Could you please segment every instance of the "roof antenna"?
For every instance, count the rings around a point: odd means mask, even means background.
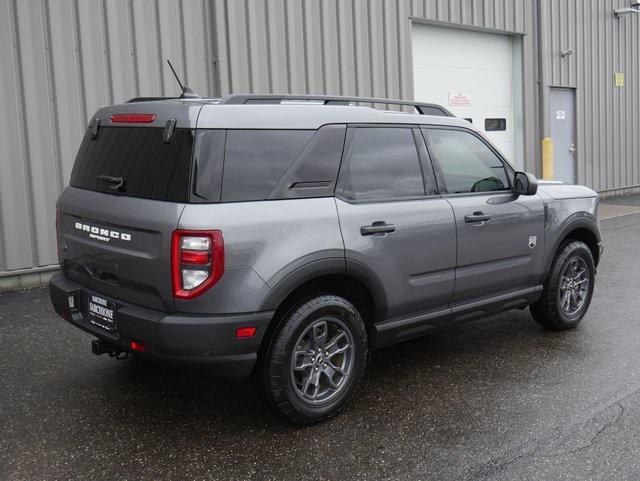
[[[174,68],[170,61],[167,58],[167,62],[173,74],[177,81],[182,92],[179,98],[200,98],[200,96],[193,92],[190,88],[183,85]]]

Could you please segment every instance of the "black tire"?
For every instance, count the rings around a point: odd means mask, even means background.
[[[595,282],[595,264],[593,256],[587,245],[580,241],[570,241],[562,244],[555,255],[550,272],[545,282],[541,298],[529,307],[536,322],[549,329],[556,330],[565,330],[575,328],[581,321],[588,309],[591,301]],[[577,264],[586,271],[585,277],[588,277],[588,285],[584,293],[584,300],[579,307],[574,305],[576,311],[571,313],[571,309],[565,309],[562,305],[563,293],[561,289],[562,278],[567,269]]]
[[[262,357],[259,373],[263,394],[272,409],[290,422],[299,425],[310,425],[333,417],[347,405],[362,378],[368,355],[367,335],[364,323],[358,311],[349,301],[335,295],[320,295],[306,299],[290,310],[281,321]],[[322,354],[308,354],[319,346],[323,325],[327,325],[324,345],[334,353],[322,363]],[[303,393],[304,383],[311,392],[320,395],[320,386],[326,393],[326,401],[319,397],[315,400]],[[337,388],[329,387],[338,378],[342,379]],[[334,348],[329,345],[337,336],[339,340]],[[316,384],[305,383],[315,375]],[[343,369],[333,364],[345,363]],[[301,367],[294,371],[294,362]],[[342,376],[334,367],[347,374]],[[294,351],[298,353],[306,353],[294,356]],[[330,369],[333,376],[327,374]],[[348,369],[346,362],[349,357]],[[310,342],[305,344],[308,337]]]

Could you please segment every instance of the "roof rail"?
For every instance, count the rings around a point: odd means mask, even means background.
[[[219,98],[207,98],[187,96],[182,97],[140,97],[132,98],[124,103],[150,102],[156,101],[175,100],[189,101],[200,102],[215,103],[219,103],[221,99]]]
[[[146,102],[149,101],[159,101],[166,100],[177,99],[180,97],[136,97],[127,101],[126,103]]]
[[[288,94],[234,94],[224,97],[219,104],[277,104],[284,100],[322,101],[324,105],[348,105],[352,102],[372,103],[379,104],[409,106],[414,107],[419,114],[454,117],[452,113],[442,106],[435,104],[403,100],[363,97],[315,95]]]

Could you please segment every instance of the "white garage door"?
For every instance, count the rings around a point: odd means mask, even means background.
[[[514,78],[514,42],[511,36],[436,26],[413,24],[412,41],[415,100],[438,103],[445,106],[457,116],[467,119],[484,132],[513,165],[521,165],[515,142],[516,134],[521,134],[522,125],[515,125],[514,98]]]

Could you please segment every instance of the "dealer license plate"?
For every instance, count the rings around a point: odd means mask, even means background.
[[[88,300],[88,318],[89,322],[101,328],[111,332],[116,331],[116,306],[114,302],[99,296],[90,293]]]

